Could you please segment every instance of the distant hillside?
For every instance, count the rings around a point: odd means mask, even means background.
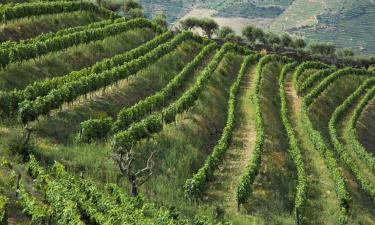
[[[286,31],[293,34],[306,36],[309,40],[314,40],[334,42],[339,47],[349,47],[358,53],[367,54],[375,54],[375,43],[371,40],[375,33],[375,27],[373,21],[375,21],[375,0],[369,0],[293,0],[220,0],[206,1],[186,0],[182,1],[168,0],[140,0],[148,16],[152,15],[158,11],[165,11],[167,14],[168,22],[172,23],[189,13],[192,9],[203,8],[215,10],[211,16],[216,18],[218,22],[227,25],[234,24],[236,30],[242,30],[236,26],[241,27],[248,23],[275,31]],[[234,19],[230,17],[241,17],[242,19]]]

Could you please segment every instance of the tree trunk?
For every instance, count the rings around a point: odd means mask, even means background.
[[[136,182],[134,181],[135,182],[131,182],[131,196],[134,197],[138,196],[138,188]]]
[[[131,185],[131,196],[134,197],[138,196],[138,187],[135,175],[133,174],[128,177],[129,179],[129,181]]]
[[[22,152],[24,162],[25,161],[29,160],[28,159],[29,153],[29,144],[32,130],[26,127],[25,128],[25,137],[23,145],[23,149],[24,148]]]

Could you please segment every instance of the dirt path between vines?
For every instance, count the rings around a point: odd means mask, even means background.
[[[255,127],[254,120],[255,122],[254,107],[251,98],[253,83],[252,81],[255,75],[255,65],[250,70],[250,71],[241,83],[240,89],[238,95],[238,99],[236,107],[236,122],[234,131],[232,141],[228,150],[224,157],[222,165],[220,165],[218,170],[214,173],[214,182],[209,183],[204,200],[217,207],[223,208],[227,214],[233,213],[237,213],[237,206],[236,195],[238,182],[252,156],[256,135]]]
[[[329,176],[329,172],[325,165],[324,160],[319,153],[314,147],[310,141],[307,133],[303,126],[303,121],[300,120],[301,101],[292,85],[291,76],[287,77],[286,85],[287,103],[289,115],[288,116],[298,138],[305,166],[307,178],[307,198],[306,209],[304,215],[306,218],[305,224],[335,224],[339,210],[339,202],[335,194],[334,184]]]

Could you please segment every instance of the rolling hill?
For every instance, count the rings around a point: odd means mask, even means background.
[[[375,32],[374,26],[372,22],[375,16],[374,8],[375,4],[373,0],[269,0],[226,0],[204,1],[179,1],[161,0],[157,1],[149,0],[141,0],[147,15],[151,16],[159,11],[163,11],[167,14],[169,22],[172,23],[187,15],[210,17],[215,18],[221,25],[228,25],[240,32],[243,27],[248,24],[252,24],[271,31],[278,32],[284,31],[294,35],[306,37],[310,41],[326,41],[335,43],[337,47],[342,48],[346,47],[351,48],[357,52],[363,54],[375,54],[375,46],[371,40]],[[202,10],[205,9],[203,13],[196,10]]]
[[[187,30],[173,31],[151,19],[123,17],[110,10],[86,1],[36,1],[17,4],[0,5],[1,30],[0,39],[0,224],[173,224],[184,225],[239,224],[375,224],[375,195],[374,116],[375,74],[371,68],[342,63],[330,64],[323,60],[334,56],[309,57],[289,55],[282,51],[271,51],[264,45],[260,50],[249,43],[232,42],[200,36]],[[250,1],[255,7],[274,7],[263,11],[269,19],[276,21],[295,7],[298,1]],[[231,15],[245,2],[218,1],[201,5],[213,7],[221,15]],[[180,1],[181,9],[190,8],[188,1]],[[342,2],[333,6],[343,9],[347,1]]]

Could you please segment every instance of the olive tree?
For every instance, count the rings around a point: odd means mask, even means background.
[[[166,15],[162,12],[158,12],[155,16],[153,20],[156,23],[162,27],[166,29],[168,26],[166,18]]]

